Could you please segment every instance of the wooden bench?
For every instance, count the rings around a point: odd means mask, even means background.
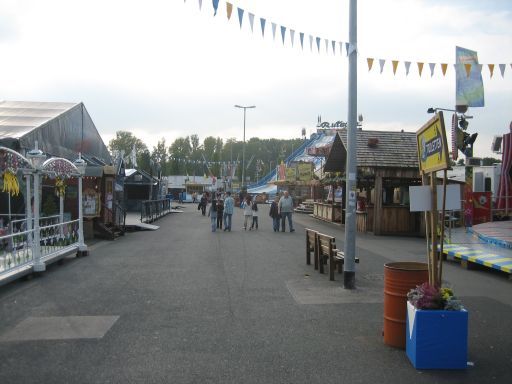
[[[324,274],[324,266],[329,260],[329,277],[331,281],[334,281],[334,272],[336,268],[340,274],[343,272],[344,258],[344,252],[336,248],[335,239],[334,237],[319,233],[317,233],[317,242],[316,253],[318,254],[319,266],[319,272]],[[354,262],[359,263],[359,258],[356,257]]]
[[[318,232],[314,230],[307,228],[305,229],[306,233],[306,261],[307,265],[311,265],[311,252],[313,252],[314,256],[314,266],[315,270],[318,270],[319,266],[317,248],[316,243],[317,245],[317,238]]]

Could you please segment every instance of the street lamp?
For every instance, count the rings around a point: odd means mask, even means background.
[[[246,113],[246,109],[255,108],[255,106],[245,106],[235,105],[234,107],[243,109],[244,111],[244,115],[243,134],[243,149],[242,168],[242,181],[241,188],[243,192],[245,181],[245,131]]]
[[[30,161],[34,169],[34,203],[33,207],[34,211],[33,238],[33,244],[37,245],[33,249],[34,254],[33,255],[34,263],[33,268],[34,272],[45,272],[45,263],[41,261],[40,244],[40,228],[39,224],[40,202],[39,194],[41,173],[41,166],[46,159],[46,157],[42,151],[38,149],[38,143],[36,140],[35,144],[35,148],[31,150],[27,153],[27,157]],[[29,221],[29,228],[33,227]]]
[[[82,186],[82,179],[84,175],[87,164],[81,157],[81,153],[79,153],[79,156],[73,163],[79,171],[78,180],[78,196],[79,218],[78,249],[77,256],[87,256],[88,254],[87,246],[84,242],[83,225],[83,209]]]

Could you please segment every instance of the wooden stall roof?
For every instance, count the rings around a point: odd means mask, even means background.
[[[382,168],[407,168],[418,169],[418,158],[415,132],[382,131],[357,130],[357,167]],[[324,172],[344,172],[346,167],[347,148],[347,129],[342,129],[335,137],[330,154],[327,158],[324,168]]]

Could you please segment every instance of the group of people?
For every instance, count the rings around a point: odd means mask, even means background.
[[[231,231],[232,225],[232,217],[234,209],[234,200],[230,192],[226,192],[224,195],[218,194],[213,195],[210,206],[208,210],[208,216],[211,220],[211,231],[215,233],[217,229],[225,231]],[[274,232],[286,232],[286,221],[288,221],[289,232],[294,232],[292,217],[293,209],[293,199],[286,190],[281,196],[277,195],[271,204],[269,214],[272,219]],[[258,230],[259,223],[258,222],[259,212],[257,199],[247,194],[240,205],[243,210],[244,220],[243,230]],[[208,197],[205,192],[199,200],[198,210],[200,210],[205,217],[208,204]]]
[[[230,192],[226,192],[224,198],[222,198],[221,194],[216,194],[212,199],[208,213],[211,220],[211,228],[212,232],[216,232],[217,229],[223,229],[223,231],[231,231],[232,219],[234,208],[234,200]],[[202,195],[199,205],[201,206],[202,213],[206,210],[207,200],[206,193]]]

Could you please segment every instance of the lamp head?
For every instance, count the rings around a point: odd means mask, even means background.
[[[431,107],[429,109],[428,107],[427,113],[435,113],[435,108]]]

